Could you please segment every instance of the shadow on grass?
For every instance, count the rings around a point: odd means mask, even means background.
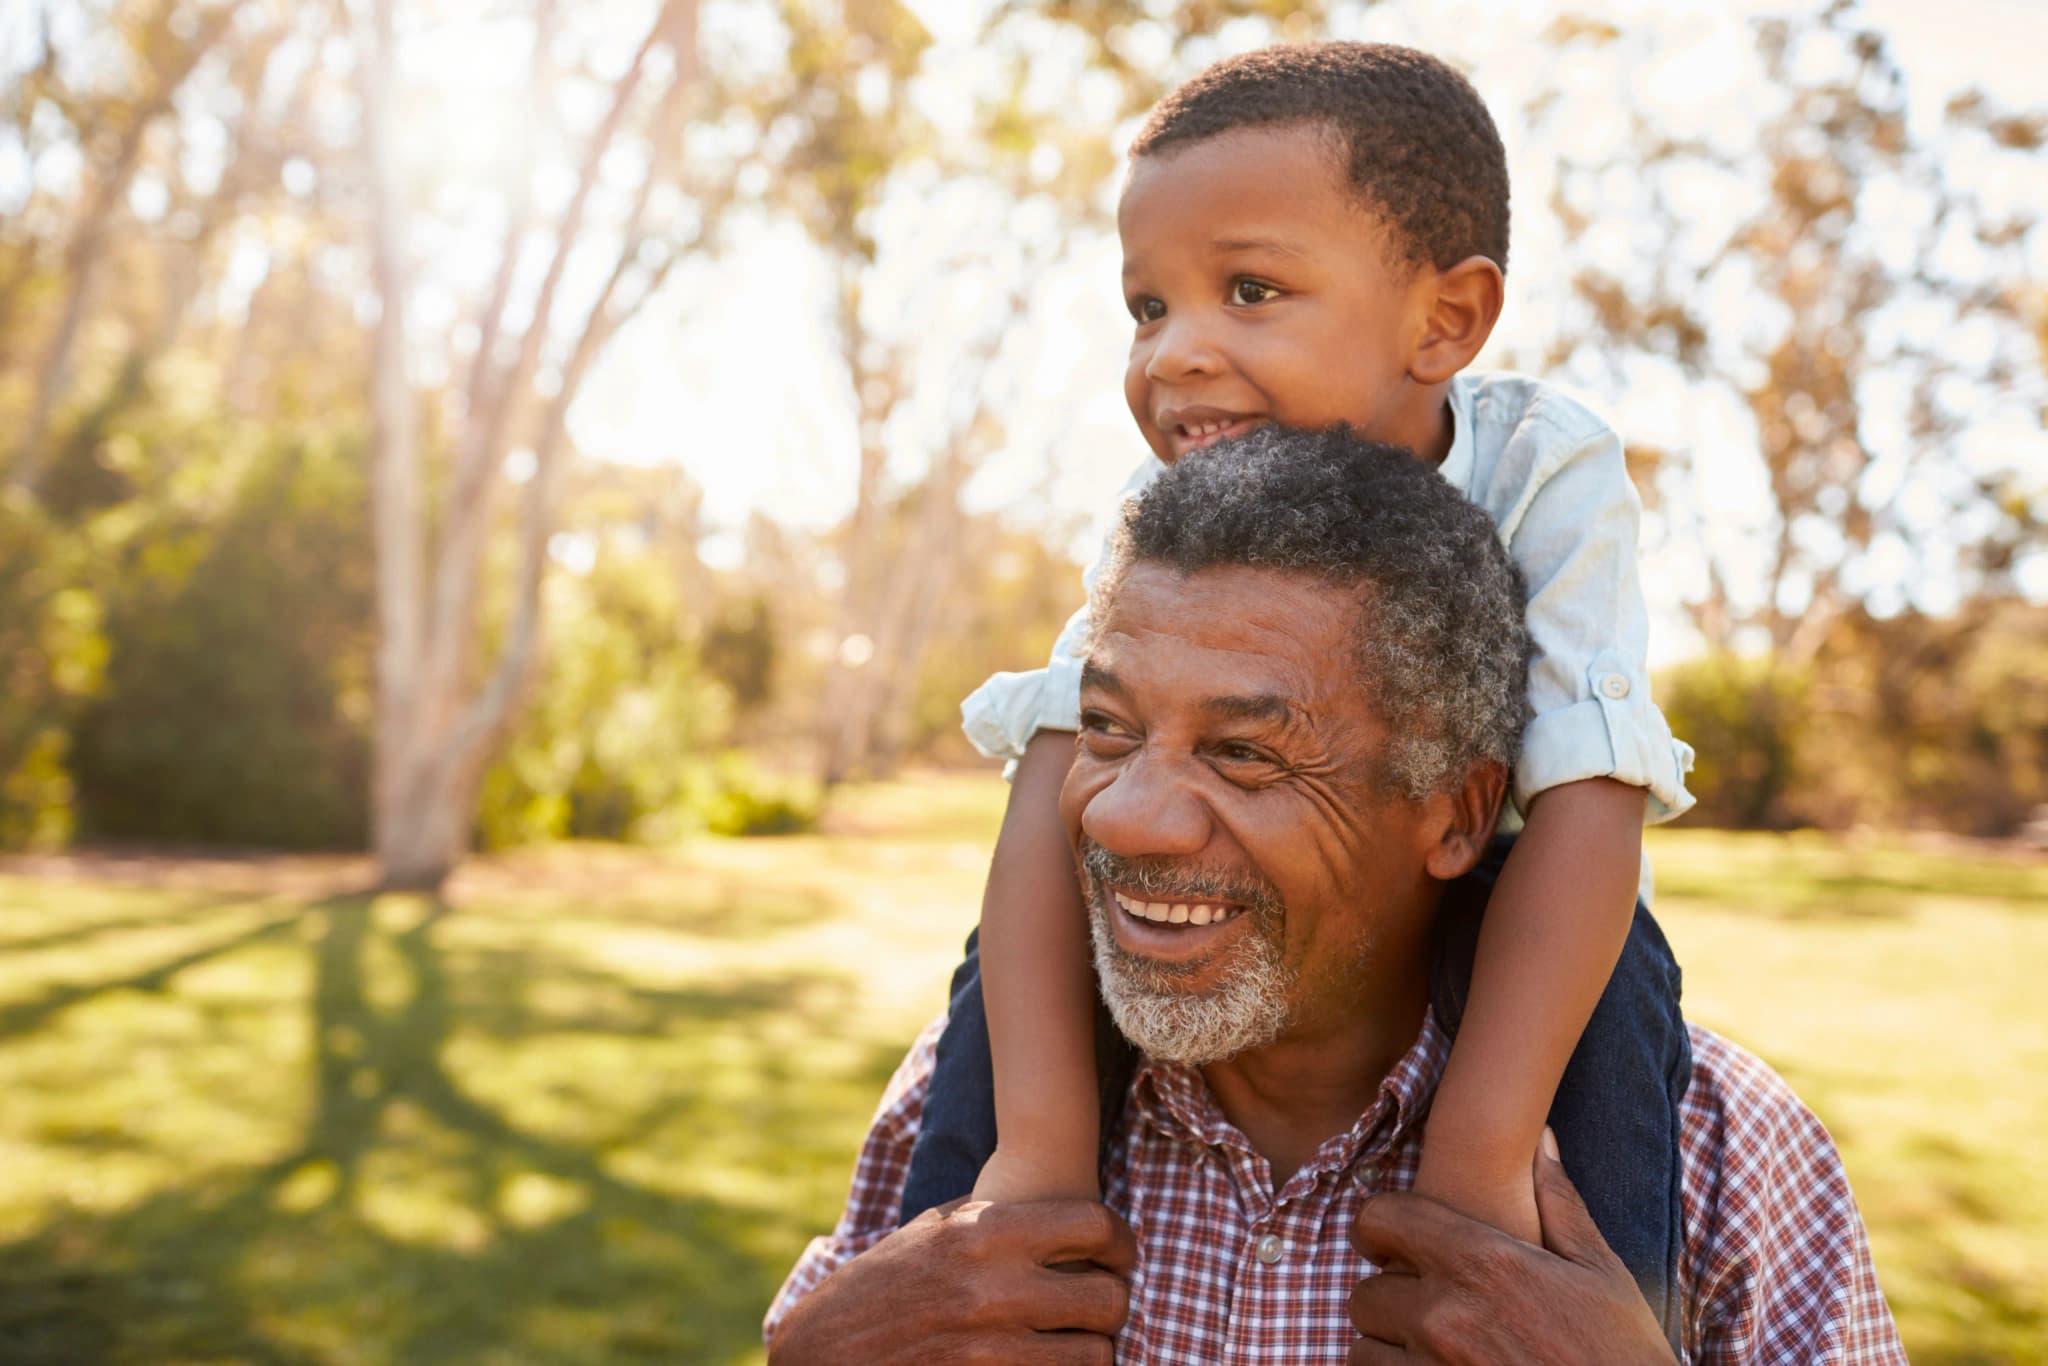
[[[801,1189],[823,1162],[841,1183],[856,1135],[843,1131],[846,1094],[875,1094],[898,1057],[895,1048],[859,1047],[837,1086],[808,1086],[786,1055],[790,1029],[829,1032],[840,992],[825,974],[792,975],[695,990],[648,990],[592,969],[505,951],[448,954],[435,942],[452,914],[444,903],[424,903],[410,926],[393,931],[369,897],[351,895],[306,908],[312,955],[310,1093],[301,1136],[279,1160],[164,1187],[117,1213],[62,1213],[30,1237],[0,1247],[0,1359],[13,1364],[185,1359],[287,1364],[346,1361],[571,1363],[652,1360],[717,1363],[746,1357],[757,1347],[759,1316],[818,1217],[802,1200],[785,1200],[773,1168],[729,1192],[686,1180],[697,1157],[779,1153],[803,1168],[788,1184]],[[450,1045],[477,1038],[521,1042],[556,1032],[666,1042],[662,1076],[605,1115],[612,1141],[515,1122],[450,1069]],[[56,994],[16,1009],[13,1030],[33,1028],[61,1010],[125,986],[161,985],[179,971],[285,929],[291,916],[128,977]],[[568,1013],[546,1011],[521,987],[541,976],[582,1004]],[[737,1107],[716,1083],[735,1074],[761,1081]]]
[[[1914,920],[1928,905],[1968,901],[1989,910],[2032,911],[2048,903],[2048,867],[1994,856],[1934,855],[1878,848],[1865,849],[1791,836],[1716,837],[1709,832],[1683,832],[1671,842],[1651,847],[1659,897],[1709,903],[1718,911],[1791,921],[1896,922]]]
[[[161,992],[177,974],[267,939],[275,938],[298,923],[298,912],[276,916],[255,926],[224,937],[133,974],[92,983],[67,985],[48,992],[36,999],[0,1008],[0,1040],[30,1032],[59,1012],[102,995],[125,990]]]

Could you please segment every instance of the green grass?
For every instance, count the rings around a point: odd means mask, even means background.
[[[325,863],[0,865],[0,1361],[254,1363],[755,1361],[759,1313],[804,1241],[833,1219],[865,1118],[906,1040],[936,1007],[977,898],[1003,792],[991,778],[947,778],[844,794],[821,836],[698,843],[670,853],[573,846],[484,861],[466,869],[446,904],[335,891],[360,870]],[[2048,1361],[2048,1173],[2028,1158],[2048,1124],[2048,1026],[2034,984],[2048,964],[2048,865],[1797,839],[1688,832],[1655,837],[1664,918],[1686,964],[1690,1012],[1760,1050],[1809,1098],[1840,1138],[1916,1362]]]

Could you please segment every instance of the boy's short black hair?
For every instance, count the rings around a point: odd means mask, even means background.
[[[1135,158],[1243,128],[1299,123],[1325,125],[1342,139],[1348,154],[1347,179],[1357,193],[1388,218],[1408,259],[1446,268],[1475,254],[1489,257],[1505,272],[1508,260],[1509,190],[1505,153],[1496,127],[1480,95],[1458,71],[1426,53],[1397,45],[1331,41],[1269,47],[1219,61],[1170,93],[1154,109],[1130,150]]]

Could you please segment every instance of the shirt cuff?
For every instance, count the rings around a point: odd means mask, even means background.
[[[970,742],[983,756],[1018,761],[1032,737],[1040,730],[1077,731],[1080,662],[1057,656],[1045,669],[995,674],[961,704],[962,728]]]
[[[1694,750],[1671,735],[1668,724],[1651,698],[1648,680],[1638,675],[1619,652],[1602,651],[1589,664],[1586,681],[1591,694],[1575,702],[1537,714],[1525,730],[1514,778],[1514,799],[1523,812],[1540,792],[1571,782],[1606,777],[1647,790],[1645,824],[1658,824],[1677,818],[1694,805],[1696,799],[1685,789],[1683,779],[1693,766]]]

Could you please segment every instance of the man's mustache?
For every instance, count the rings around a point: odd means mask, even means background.
[[[1267,881],[1244,873],[1210,868],[1168,857],[1135,858],[1118,855],[1084,836],[1080,841],[1081,864],[1092,879],[1140,894],[1149,900],[1206,901],[1233,902],[1262,915],[1277,915],[1282,907],[1277,891]]]

